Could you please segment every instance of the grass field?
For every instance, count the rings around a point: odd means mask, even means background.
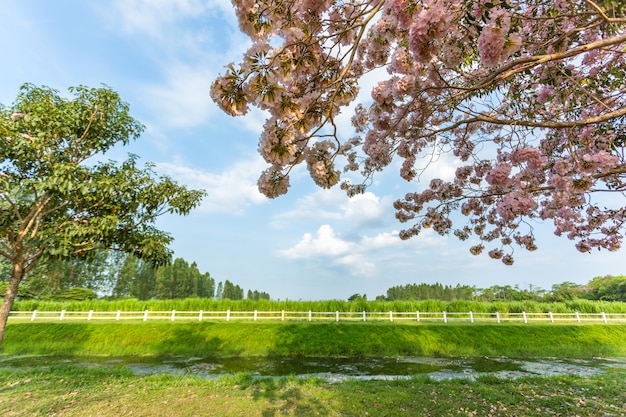
[[[409,381],[353,381],[329,383],[316,379],[276,378],[255,379],[250,374],[238,374],[213,380],[165,375],[137,376],[123,367],[95,368],[59,364],[45,367],[3,368],[2,358],[33,355],[78,355],[270,356],[454,356],[563,357],[577,358],[604,357],[626,357],[626,325],[616,324],[577,325],[573,324],[451,324],[347,323],[165,322],[33,323],[9,323],[0,355],[0,416],[172,416],[392,416],[626,416],[626,369],[615,369],[591,378],[564,377],[506,380],[484,377],[475,382],[457,380],[436,382],[421,376]]]
[[[470,383],[460,380],[437,382],[422,378],[408,381],[373,381],[330,384],[315,380],[298,380],[294,378],[270,379],[255,379],[245,374],[213,380],[166,376],[137,377],[122,369],[114,370],[89,369],[58,366],[50,368],[0,372],[0,413],[3,417],[44,416],[82,417],[89,416],[111,417],[130,416],[158,417],[227,416],[265,417],[274,416],[452,416],[622,416],[626,414],[625,371],[618,371],[588,379],[571,377],[510,380],[485,379]]]

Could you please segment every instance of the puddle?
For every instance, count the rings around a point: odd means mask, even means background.
[[[393,358],[253,358],[238,357],[224,358],[186,358],[130,357],[107,358],[97,357],[53,357],[47,356],[25,357],[9,357],[0,357],[0,368],[47,366],[64,363],[87,367],[106,367],[123,366],[138,375],[168,374],[178,376],[194,376],[213,379],[226,375],[241,373],[247,373],[255,377],[272,377],[295,376],[300,378],[315,377],[331,382],[336,382],[348,379],[365,380],[379,380],[408,379],[418,376],[427,376],[435,380],[464,379],[472,381],[482,376],[511,379],[523,377],[547,377],[569,375],[588,377],[604,372],[609,368],[619,368],[626,369],[626,359],[538,359],[478,358],[441,358],[419,357]]]

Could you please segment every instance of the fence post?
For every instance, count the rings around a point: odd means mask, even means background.
[[[226,321],[229,321],[230,319],[230,310],[227,310]]]
[[[529,323],[528,322],[526,312],[524,312],[526,311],[522,312],[523,319],[525,324]]]
[[[416,316],[417,322],[420,322],[420,314],[418,310],[416,313]]]
[[[363,311],[363,320],[365,323],[366,319],[366,311]]]
[[[171,319],[171,321],[174,321],[175,319],[175,310],[172,310]]]
[[[148,319],[148,311],[147,309],[145,310],[144,311],[143,321],[147,321]]]
[[[285,310],[282,310],[281,313],[281,321],[284,321],[285,319]]]
[[[254,321],[257,321],[257,310],[254,310]]]
[[[60,318],[58,318],[62,321],[64,317],[65,313],[65,310],[62,310],[60,314]]]
[[[339,313],[340,312],[336,311],[336,322],[339,322]]]
[[[203,317],[203,310],[200,310],[199,313],[199,321],[202,321]]]
[[[604,323],[607,323],[607,317],[605,313],[606,312],[602,312],[602,318]]]
[[[92,319],[93,311],[94,310],[90,310],[88,314],[88,321]]]
[[[473,312],[471,311],[469,312],[470,318],[470,322],[473,323],[474,323],[474,321]]]
[[[31,317],[31,321],[34,321],[36,317],[37,314],[37,310],[33,310],[32,316]]]
[[[446,311],[443,311],[443,319],[444,323],[447,323],[447,318]]]
[[[500,323],[501,322],[500,317],[500,316],[499,312],[496,312],[497,323]]]
[[[390,311],[390,321],[393,322],[393,311]]]
[[[313,311],[309,310],[308,317],[308,321],[312,321],[312,312]]]
[[[554,318],[552,312],[549,312],[549,317],[551,322],[554,323]]]
[[[577,321],[579,324],[581,321],[580,317],[579,312],[577,312],[575,313]]]
[[[116,320],[118,320],[119,322],[121,314],[121,310],[118,310],[116,314]]]

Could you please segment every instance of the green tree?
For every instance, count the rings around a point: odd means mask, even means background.
[[[155,271],[150,263],[145,262],[133,255],[126,255],[118,272],[114,288],[111,297],[116,298],[130,296],[135,297],[141,300],[147,300],[155,297]]]
[[[559,302],[572,300],[580,297],[583,291],[583,287],[581,285],[571,282],[567,281],[562,283],[553,285],[551,293],[548,298],[550,300]]]
[[[132,156],[121,164],[113,161],[101,162],[94,161],[95,157],[120,144],[124,145],[139,137],[144,127],[129,114],[129,106],[121,100],[117,93],[107,87],[91,88],[81,86],[68,89],[74,98],[63,98],[57,90],[25,84],[11,107],[0,107],[0,216],[0,256],[11,262],[11,277],[0,311],[0,344],[3,338],[9,313],[24,277],[42,260],[89,257],[97,249],[111,248],[133,254],[156,265],[167,263],[172,255],[167,245],[173,240],[170,235],[156,228],[155,221],[161,214],[170,213],[185,215],[198,205],[204,195],[203,191],[191,190],[155,173],[152,164],[140,169],[137,164],[137,156]]]
[[[249,300],[258,301],[263,299],[266,300],[270,300],[270,297],[268,293],[264,292],[260,292],[257,290],[251,291],[253,290],[248,290],[247,295],[247,299]]]
[[[239,300],[243,299],[244,294],[242,288],[238,285],[234,284],[228,280],[225,280],[223,288],[223,299]]]
[[[367,298],[365,294],[362,295],[358,293],[355,293],[349,297],[347,301],[350,302],[352,302],[362,300],[366,300]]]
[[[195,295],[195,283],[193,280],[193,275],[192,270],[187,262],[181,258],[176,258],[172,264],[158,268],[156,275],[156,289],[155,287],[156,298],[164,299],[186,298]]]
[[[40,262],[24,279],[23,284],[40,298],[51,298],[65,290],[72,288],[83,288],[102,293],[109,292],[114,283],[117,268],[116,261],[118,253],[113,251],[97,250],[87,259],[80,258],[58,259],[50,259],[45,262]]]
[[[626,301],[626,276],[619,276],[605,275],[607,276],[593,278],[588,284],[588,291],[586,297],[595,300],[618,301]]]
[[[215,281],[208,272],[203,274],[199,272],[196,262],[194,262],[190,265],[192,280],[195,285],[195,296],[202,298],[213,298],[215,291]]]
[[[150,263],[138,260],[136,276],[132,283],[131,290],[131,295],[141,300],[147,300],[155,298],[155,292],[156,272],[154,267]]]

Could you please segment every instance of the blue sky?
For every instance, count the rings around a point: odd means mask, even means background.
[[[156,170],[190,186],[209,192],[201,207],[186,217],[162,217],[158,225],[173,235],[175,256],[197,262],[202,272],[209,272],[218,281],[230,280],[244,288],[269,292],[273,299],[344,299],[355,293],[366,293],[370,299],[396,285],[419,282],[472,285],[482,288],[497,285],[533,286],[550,289],[553,284],[568,281],[584,283],[596,276],[626,274],[623,253],[596,252],[581,255],[569,240],[553,236],[550,225],[535,225],[539,248],[534,254],[517,249],[515,266],[508,267],[485,256],[473,257],[467,243],[426,233],[408,241],[400,241],[396,234],[403,226],[395,220],[392,201],[423,185],[401,181],[397,165],[380,174],[366,194],[349,200],[339,189],[320,190],[308,177],[305,169],[295,170],[288,195],[272,200],[265,199],[256,189],[257,177],[266,166],[255,150],[265,115],[255,111],[242,118],[232,118],[222,113],[209,98],[209,85],[229,62],[239,62],[249,42],[238,30],[230,0],[0,0],[0,103],[10,106],[23,82],[49,86],[66,93],[67,87],[81,84],[95,87],[106,83],[131,105],[131,114],[147,126],[144,135],[132,145],[114,150],[107,157],[121,161],[130,152],[158,165]],[[454,173],[453,164],[442,162],[421,179],[427,184],[429,178]],[[344,117],[340,133],[350,137],[349,114]]]

